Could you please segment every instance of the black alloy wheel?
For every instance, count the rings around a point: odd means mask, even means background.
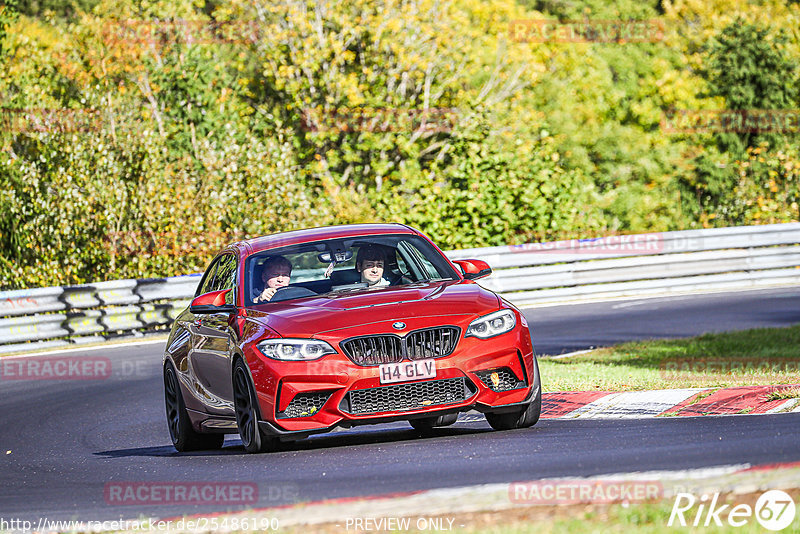
[[[265,435],[261,432],[258,425],[259,417],[255,392],[250,380],[246,365],[241,359],[237,359],[233,371],[233,390],[236,420],[243,446],[248,453],[266,452],[275,448],[277,439]]]
[[[215,433],[209,434],[202,434],[195,431],[187,414],[176,372],[172,363],[168,360],[163,368],[166,415],[170,436],[175,448],[180,452],[209,449],[218,449],[222,447],[224,440],[224,434]]]
[[[485,414],[487,420],[492,428],[496,430],[505,430],[527,428],[536,424],[540,418],[542,397],[541,389],[540,387],[537,396],[525,408],[520,411],[515,412],[498,414],[490,413]]]
[[[457,421],[458,415],[457,413],[409,420],[410,425],[416,430],[423,433],[430,433],[434,428],[448,426],[453,424]]]

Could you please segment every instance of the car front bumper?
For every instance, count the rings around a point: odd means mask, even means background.
[[[334,354],[311,362],[281,362],[266,358],[255,350],[247,356],[258,396],[261,415],[260,425],[263,432],[286,439],[298,439],[311,434],[327,432],[335,428],[413,419],[473,410],[499,413],[516,410],[527,405],[539,392],[540,382],[527,326],[519,324],[512,331],[488,340],[461,338],[454,352],[447,357],[436,358],[436,378],[381,385],[378,366],[358,366],[343,354]]]

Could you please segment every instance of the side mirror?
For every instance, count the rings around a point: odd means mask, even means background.
[[[199,296],[192,300],[190,307],[190,312],[194,314],[229,313],[235,312],[237,308],[235,304],[230,304],[226,302],[226,298],[227,294],[234,290],[231,289],[213,291]]]
[[[455,260],[452,262],[460,266],[464,274],[464,279],[475,280],[489,276],[492,272],[491,267],[485,262],[481,260],[471,259],[466,260]]]

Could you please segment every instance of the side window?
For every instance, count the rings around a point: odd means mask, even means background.
[[[418,253],[420,263],[423,265],[424,272],[426,273],[426,278],[433,280],[441,279],[441,275],[431,262],[427,258],[421,254]]]
[[[413,245],[410,242],[402,241],[397,245],[401,255],[413,265],[412,270],[415,271],[418,280],[426,279],[429,280],[438,280],[442,278],[442,275],[430,261]]]
[[[196,292],[196,296],[197,296],[213,291],[212,287],[214,279],[215,272],[220,261],[214,261],[209,267],[206,272]]]
[[[401,254],[397,254],[397,261],[398,267],[400,271],[400,274],[404,275],[406,274],[410,274],[409,268],[403,258]]]
[[[228,254],[221,257],[215,276],[214,282],[211,291],[223,290],[228,289],[235,288],[236,282],[236,277],[237,263],[235,255]],[[233,303],[234,292],[228,293],[227,299],[229,303]]]

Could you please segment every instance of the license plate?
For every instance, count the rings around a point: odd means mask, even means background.
[[[394,383],[421,379],[436,378],[436,369],[435,360],[431,359],[426,359],[410,362],[405,362],[379,365],[379,371],[381,384]]]

